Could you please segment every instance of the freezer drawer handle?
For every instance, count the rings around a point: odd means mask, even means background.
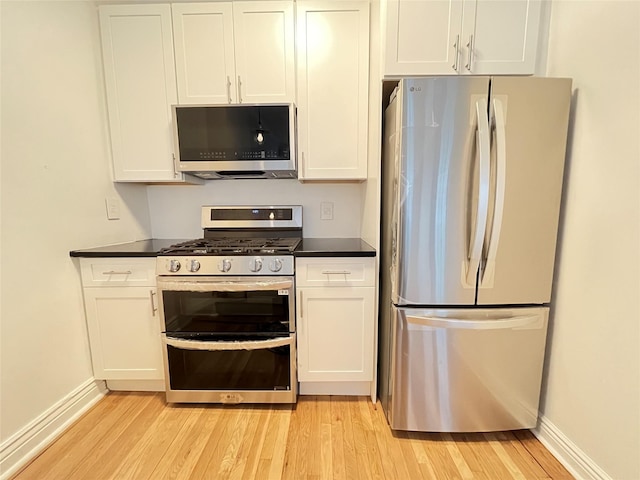
[[[541,316],[535,315],[523,315],[504,319],[492,320],[474,320],[458,318],[427,316],[421,316],[419,317],[407,315],[407,322],[416,325],[444,328],[471,329],[475,330],[488,329],[508,329],[528,326],[539,320]]]

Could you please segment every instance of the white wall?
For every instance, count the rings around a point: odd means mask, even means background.
[[[207,181],[203,186],[148,186],[149,207],[154,238],[200,238],[203,232],[200,224],[201,206],[207,205],[303,205],[303,232],[306,237],[360,237],[361,205],[361,192],[362,184],[356,183],[333,184],[325,183],[302,183],[297,180],[256,180],[217,180]],[[321,202],[332,202],[334,206],[334,220],[320,220],[320,206]]]
[[[1,19],[1,102],[2,139],[1,156],[2,283],[0,329],[0,445],[79,386],[92,378],[92,374],[77,265],[69,256],[70,250],[149,237],[150,231],[145,186],[114,186],[110,179],[105,105],[98,34],[97,10],[92,2],[64,1],[1,1],[0,5]],[[107,221],[104,200],[107,195],[119,197],[122,219]]]
[[[595,471],[616,480],[638,480],[640,476],[640,142],[640,1],[553,1],[548,54],[548,76],[572,76],[576,93],[570,139],[565,201],[553,315],[553,329],[549,351],[546,391],[543,396],[544,420],[554,426],[596,465]]]

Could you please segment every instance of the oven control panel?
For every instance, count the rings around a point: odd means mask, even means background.
[[[286,275],[294,275],[294,259],[293,255],[219,256],[206,255],[194,257],[184,256],[157,256],[156,275]]]

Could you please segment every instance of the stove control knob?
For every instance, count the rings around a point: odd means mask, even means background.
[[[281,260],[278,258],[276,258],[271,261],[269,265],[269,269],[273,272],[279,272],[282,268],[283,265]]]
[[[228,272],[231,268],[231,260],[229,259],[222,259],[218,264],[218,268],[220,272]]]
[[[167,269],[171,272],[177,272],[180,270],[181,266],[180,262],[178,260],[172,259],[174,260],[170,260],[167,264]]]
[[[249,261],[249,267],[250,271],[254,272],[258,272],[262,269],[263,263],[263,259],[259,257],[255,257]]]
[[[188,267],[187,267],[190,272],[197,272],[200,268],[200,262],[197,260],[189,260],[188,265]]]

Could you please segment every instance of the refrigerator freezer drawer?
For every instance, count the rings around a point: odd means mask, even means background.
[[[386,413],[392,429],[435,432],[474,432],[508,430],[531,428],[536,426],[548,320],[548,308],[450,309],[394,308],[389,389],[390,396]]]

